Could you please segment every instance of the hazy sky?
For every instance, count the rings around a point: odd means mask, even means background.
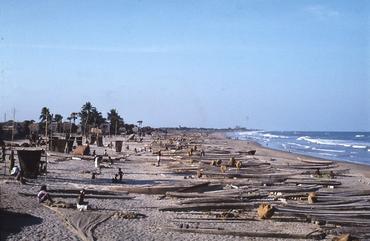
[[[103,114],[115,107],[127,122],[144,120],[144,124],[155,126],[233,127],[237,125],[270,130],[370,130],[370,30],[369,1],[332,1],[262,0],[248,1],[218,0],[118,1],[41,1],[1,0],[0,9],[0,119],[6,113],[10,118],[12,107],[16,108],[17,119],[37,119],[43,106],[48,106],[52,112],[66,116],[73,111],[78,111],[86,101],[91,101]]]

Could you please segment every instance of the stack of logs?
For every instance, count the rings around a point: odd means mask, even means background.
[[[207,181],[215,185],[219,185],[219,189],[210,191],[199,189],[195,192],[167,192],[165,197],[178,199],[178,205],[170,207],[160,208],[161,211],[196,213],[203,215],[203,220],[226,220],[223,215],[237,211],[238,215],[226,215],[227,220],[241,221],[246,220],[261,220],[256,216],[258,207],[264,208],[269,207],[273,212],[263,218],[279,221],[300,222],[310,222],[318,225],[318,230],[308,234],[238,232],[230,230],[210,229],[203,229],[198,227],[180,226],[166,227],[171,231],[232,235],[239,236],[285,238],[300,239],[322,239],[327,236],[337,236],[349,233],[357,238],[366,240],[370,239],[370,190],[360,191],[347,190],[341,187],[343,178],[348,174],[348,170],[341,169],[334,163],[330,161],[312,161],[299,159],[293,163],[271,160],[255,155],[255,151],[248,151],[244,150],[233,152],[221,146],[203,145],[196,134],[186,138],[182,136],[181,143],[182,149],[175,148],[173,144],[179,137],[166,137],[172,140],[166,146],[166,139],[161,140],[161,145],[157,144],[155,148],[160,149],[167,162],[167,167],[174,173],[190,177],[194,180]],[[351,240],[351,236],[345,236],[349,239],[342,240]]]

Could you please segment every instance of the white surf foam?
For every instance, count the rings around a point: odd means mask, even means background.
[[[301,147],[306,149],[310,148],[310,146],[298,144],[299,143],[287,143],[290,145]]]
[[[333,154],[327,153],[318,153],[318,154],[326,156],[333,156],[333,157],[337,155]]]
[[[354,143],[353,143],[341,140],[326,139],[322,139],[318,138],[317,139],[309,137],[310,136],[304,136],[297,138],[297,140],[304,141],[315,144],[319,145],[323,145],[338,146],[358,148],[357,146],[361,146]],[[354,147],[355,146],[357,147]]]
[[[236,134],[241,135],[245,135],[252,136],[260,133],[263,131],[242,131],[244,132],[239,132]]]
[[[261,135],[266,138],[279,138],[286,139],[290,137],[280,135],[276,135],[268,133],[266,134]]]
[[[363,149],[367,148],[367,146],[361,145],[352,145],[353,148],[359,149]]]
[[[322,151],[327,152],[342,153],[346,152],[344,151],[346,150],[336,150],[326,149],[316,148],[312,148],[312,150]]]

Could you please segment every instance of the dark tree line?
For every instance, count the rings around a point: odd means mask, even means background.
[[[105,118],[102,113],[98,111],[96,107],[91,104],[91,102],[86,102],[81,108],[79,112],[72,112],[66,119],[67,122],[63,122],[63,116],[59,114],[52,114],[48,107],[42,107],[39,117],[39,122],[37,123],[33,120],[27,120],[23,122],[15,123],[16,134],[15,138],[22,138],[37,130],[39,134],[46,134],[46,128],[51,131],[51,126],[56,127],[58,132],[69,132],[76,133],[78,130],[78,126],[76,122],[79,119],[80,130],[82,134],[87,134],[93,128],[101,128],[103,124],[109,125],[109,130],[111,134],[120,134],[124,128],[125,134],[132,134],[136,125],[125,123],[123,119],[115,108],[112,109],[107,113]],[[0,123],[0,136],[9,135],[9,131],[2,127],[12,126],[12,120],[5,123]],[[145,128],[141,128],[143,130],[151,130],[150,126]],[[141,127],[142,121],[139,124]]]

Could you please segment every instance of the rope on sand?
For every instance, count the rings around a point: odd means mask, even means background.
[[[50,209],[56,213],[63,220],[67,227],[69,229],[77,235],[81,240],[86,241],[97,241],[93,234],[94,229],[100,224],[111,218],[113,214],[104,214],[89,212],[84,213],[82,212],[74,212],[72,216],[70,216],[64,213],[57,208],[52,207],[45,205],[44,206]]]

